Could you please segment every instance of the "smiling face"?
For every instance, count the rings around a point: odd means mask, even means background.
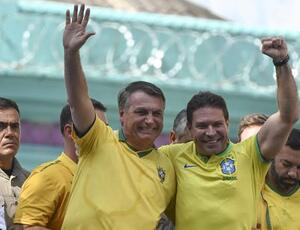
[[[295,150],[290,147],[286,145],[285,145],[280,152],[275,158],[271,165],[270,172],[272,178],[274,182],[274,183],[279,190],[286,192],[288,192],[295,187],[299,183],[300,179],[300,150]]]
[[[197,109],[193,113],[192,118],[192,122],[189,126],[192,136],[196,144],[197,152],[204,155],[209,156],[222,152],[226,149],[228,142],[228,122],[226,121],[222,110],[218,108],[210,107],[205,107]]]
[[[158,97],[151,96],[141,91],[136,91],[129,96],[126,105],[124,109],[120,110],[120,118],[122,127],[124,132],[127,139],[127,142],[137,150],[144,150],[153,147],[154,140],[159,136],[162,130],[163,126],[163,121],[164,103],[162,99]]]
[[[16,154],[18,150],[20,141],[20,118],[18,113],[15,109],[11,108],[10,109],[6,109],[0,110],[0,157],[1,165],[6,168],[9,169],[11,166],[12,160]]]

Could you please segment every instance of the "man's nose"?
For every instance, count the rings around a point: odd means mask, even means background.
[[[211,136],[215,135],[216,131],[215,130],[212,126],[208,126],[206,133],[206,135]]]
[[[295,165],[294,167],[290,168],[288,172],[288,176],[293,179],[297,179],[298,178],[299,170]]]
[[[154,118],[152,114],[150,112],[148,115],[147,113],[146,120],[145,118],[146,122],[151,123],[154,121]]]

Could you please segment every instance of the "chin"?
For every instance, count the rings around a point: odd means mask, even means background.
[[[3,151],[1,155],[6,156],[15,156],[17,152],[17,150],[13,149],[14,150],[9,150]]]

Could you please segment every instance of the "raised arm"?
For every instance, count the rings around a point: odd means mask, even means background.
[[[75,4],[72,19],[69,10],[66,11],[66,24],[63,37],[64,55],[65,78],[65,82],[69,104],[71,109],[72,119],[77,131],[82,134],[86,132],[91,125],[95,118],[95,114],[94,109],[89,97],[88,93],[88,89],[84,74],[82,68],[80,58],[79,50],[85,43],[89,37],[95,34],[86,32],[86,27],[89,20],[90,10],[88,9],[85,10],[85,6],[81,5],[80,9],[78,14],[78,6]]]
[[[260,130],[258,134],[258,140],[261,151],[265,159],[271,160],[278,153],[285,143],[294,124],[299,119],[299,106],[297,88],[295,81],[288,63],[288,50],[285,41],[281,38],[268,38],[262,40],[262,52],[272,58],[276,69],[277,89],[277,94],[278,112],[269,117],[269,118]]]

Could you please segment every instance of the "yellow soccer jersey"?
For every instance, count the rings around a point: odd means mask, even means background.
[[[142,152],[137,152],[133,150],[127,145],[122,132],[114,133],[112,129],[97,118],[95,122],[88,132],[84,137],[79,138],[74,135],[75,140],[79,148],[80,158],[77,173],[74,179],[71,197],[63,225],[63,229],[86,229],[90,230],[97,229],[114,229],[118,230],[149,229],[155,229],[161,214],[166,208],[171,198],[174,194],[175,186],[175,178],[173,166],[167,156],[159,153],[157,149],[152,149]]]
[[[25,182],[22,187],[14,220],[15,223],[26,225],[34,225],[41,226],[56,230],[61,229],[68,199],[70,193],[72,180],[76,169],[76,163],[71,160],[68,156],[63,153],[57,158],[57,160],[43,164],[35,169],[33,171]]]
[[[161,147],[160,150],[168,155],[172,161],[175,169],[177,184],[176,209],[176,230],[215,230],[219,229],[226,230],[250,230],[256,223],[256,211],[258,203],[258,199],[269,164],[263,161],[257,143],[256,137],[252,137],[240,143],[236,144],[230,143],[224,152],[214,155],[209,158],[196,154],[196,147],[193,141],[183,144],[178,144]]]
[[[262,209],[261,218],[261,230],[300,230],[300,220],[299,216],[300,210],[300,191],[299,186],[293,191],[289,194],[284,195],[280,193],[266,184],[263,189],[262,194],[263,200],[261,200]]]

